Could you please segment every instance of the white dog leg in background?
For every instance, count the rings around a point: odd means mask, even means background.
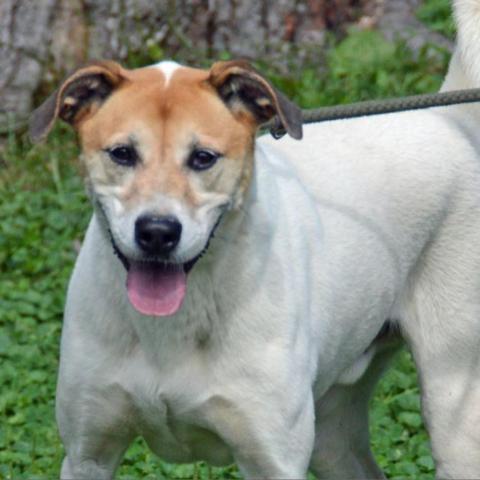
[[[455,303],[442,305],[439,301],[437,313],[428,307],[418,307],[422,316],[409,321],[418,321],[425,336],[413,339],[412,347],[421,382],[423,414],[431,440],[432,450],[436,465],[437,478],[446,479],[478,479],[480,470],[480,352],[479,311],[467,313],[464,306],[454,315]],[[453,314],[437,315],[440,309]],[[437,336],[443,330],[449,332],[449,335]],[[426,333],[427,328],[431,329],[430,335]],[[465,325],[469,318],[470,326]],[[460,330],[464,330],[463,339]],[[426,327],[427,321],[430,326]]]
[[[455,213],[445,220],[441,232],[424,256],[421,269],[412,278],[410,292],[403,303],[402,328],[410,345],[419,374],[421,384],[423,413],[431,439],[432,451],[436,464],[437,478],[448,479],[478,479],[480,475],[480,251],[471,247],[480,243],[480,215],[474,204],[478,205],[480,192],[477,187],[473,190],[461,189],[457,196]],[[466,167],[465,176],[471,181]]]
[[[365,374],[359,381],[351,385],[335,385],[317,403],[315,448],[312,457],[310,468],[318,479],[339,480],[350,479],[385,479],[384,475],[374,460],[370,447],[368,420],[368,411],[369,401],[378,380],[400,347],[400,341],[394,340],[398,347],[384,349],[380,346]]]

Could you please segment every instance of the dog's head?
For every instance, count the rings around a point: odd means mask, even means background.
[[[301,111],[278,92],[245,61],[216,62],[210,70],[189,69],[171,62],[129,71],[111,61],[92,63],[74,72],[32,115],[30,133],[33,140],[39,140],[46,136],[57,118],[70,123],[78,133],[89,185],[95,202],[106,220],[115,249],[128,270],[127,288],[131,303],[140,312],[151,315],[171,315],[180,308],[186,289],[186,275],[206,247],[215,227],[226,210],[241,205],[252,176],[254,143],[257,127],[276,116],[291,137],[302,138]]]

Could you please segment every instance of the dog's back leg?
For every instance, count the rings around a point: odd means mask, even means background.
[[[478,221],[478,212],[472,211],[469,218],[464,212],[457,221],[448,220],[434,242],[424,254],[412,278],[403,306],[401,325],[405,338],[410,345],[418,371],[421,385],[423,414],[430,437],[438,478],[480,479],[480,225],[475,225]]]
[[[311,461],[310,468],[317,478],[334,479],[358,478],[367,479],[381,479],[386,478],[376,463],[370,450],[368,416],[368,404],[374,387],[391,359],[402,345],[398,339],[383,339],[378,341],[378,350],[365,373],[358,381],[351,385],[335,385],[316,403],[316,434],[314,450]]]

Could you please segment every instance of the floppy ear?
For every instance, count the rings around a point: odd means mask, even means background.
[[[275,88],[246,61],[235,61],[217,62],[212,66],[208,80],[218,93],[227,106],[236,114],[247,111],[253,116],[256,121],[257,125],[261,125],[276,116],[289,135],[296,139],[302,139],[302,114],[300,109]]]
[[[32,141],[37,142],[46,137],[52,128],[57,118],[61,119],[73,125],[77,125],[79,120],[95,112],[100,105],[124,79],[122,75],[122,67],[117,63],[110,61],[94,62],[78,69],[66,78],[58,90],[53,93],[45,102],[32,113],[29,124],[29,134]]]

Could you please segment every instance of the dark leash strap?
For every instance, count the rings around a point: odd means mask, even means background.
[[[399,112],[429,108],[436,107],[441,107],[462,104],[480,102],[480,89],[468,89],[430,94],[417,95],[391,99],[367,101],[350,104],[306,110],[303,111],[303,123],[305,124],[346,119]],[[287,133],[277,117],[265,126],[270,132],[274,138],[280,138]]]

